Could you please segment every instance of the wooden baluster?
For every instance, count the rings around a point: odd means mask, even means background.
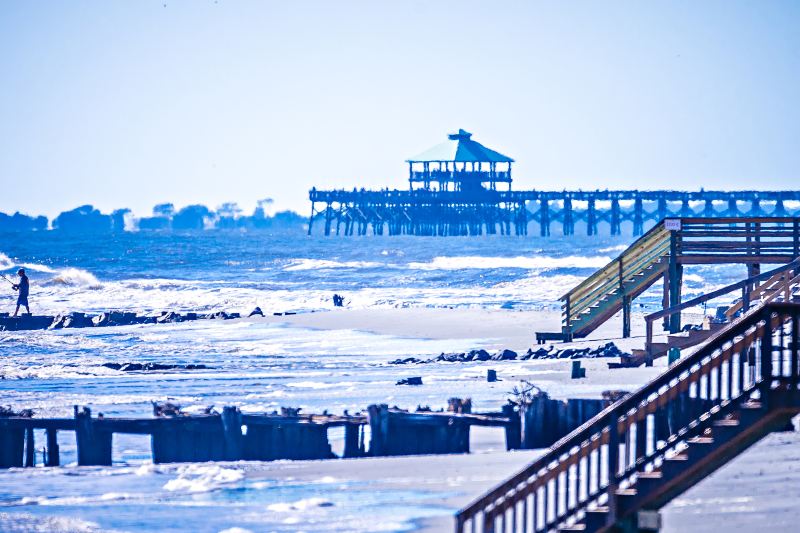
[[[798,343],[800,340],[800,314],[793,311],[791,329],[791,347],[790,351],[791,357],[790,376],[791,390],[797,392],[798,379],[800,376],[800,365],[798,360],[799,358],[800,346]]]

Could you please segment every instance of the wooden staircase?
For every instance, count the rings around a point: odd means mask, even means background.
[[[537,340],[570,340],[588,335],[591,331],[621,310],[629,311],[631,301],[649,287],[663,275],[666,265],[662,259],[670,254],[670,233],[661,222],[636,241],[619,256],[562,297],[562,331],[558,333],[537,333]]]
[[[585,337],[618,312],[623,312],[623,337],[630,336],[631,302],[660,278],[664,278],[664,309],[680,304],[681,282],[683,265],[698,264],[788,264],[800,255],[800,218],[763,217],[759,218],[678,218],[662,220],[617,257],[561,297],[562,305],[562,326],[560,332],[536,332],[537,342],[543,343],[549,340],[570,340]],[[669,327],[672,334],[680,331],[680,315],[671,315]],[[698,333],[693,339],[702,338]]]
[[[545,455],[456,514],[456,533],[567,531],[597,532],[635,530],[641,513],[659,509],[774,430],[781,430],[800,410],[800,304],[770,302],[757,307],[735,322],[727,325],[690,356],[684,358],[642,388],[620,400],[551,447]]]

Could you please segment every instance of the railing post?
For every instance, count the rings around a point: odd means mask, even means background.
[[[619,443],[618,420],[617,416],[611,416],[611,421],[609,427],[608,462],[608,481],[607,492],[609,513],[608,514],[607,525],[612,525],[616,522],[617,516],[617,497],[619,462]]]
[[[792,321],[791,340],[790,359],[791,363],[790,380],[792,393],[796,395],[798,382],[800,375],[799,361],[800,349],[798,342],[800,342],[800,325],[798,321],[800,318],[800,314],[796,310],[792,314]]]
[[[772,364],[773,350],[772,337],[773,333],[772,326],[772,313],[771,308],[767,307],[762,311],[765,319],[764,330],[761,341],[761,360],[760,364],[761,380],[761,400],[762,406],[766,409],[768,406],[772,382]]]
[[[564,335],[564,340],[568,342],[572,340],[571,320],[570,309],[570,294],[567,294],[565,301],[565,323],[562,328],[562,332]]]

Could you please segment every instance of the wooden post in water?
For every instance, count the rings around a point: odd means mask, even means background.
[[[221,416],[223,426],[225,445],[225,450],[224,454],[225,460],[232,461],[241,460],[243,457],[243,440],[241,414],[238,408],[231,406],[225,406]]]
[[[28,427],[25,430],[26,442],[25,467],[35,467],[35,440],[33,427]]]
[[[355,424],[349,423],[344,425],[345,434],[343,456],[345,458],[358,457],[362,455],[362,451],[360,448],[360,431],[361,427],[360,424]]]
[[[59,466],[60,462],[59,451],[59,447],[57,439],[57,430],[50,428],[46,430],[47,450],[46,461],[45,466]]]
[[[23,467],[24,448],[25,434],[24,429],[16,427],[10,427],[0,420],[0,468]]]
[[[82,466],[96,465],[109,466],[112,464],[112,433],[98,430],[95,422],[92,418],[90,408],[84,407],[82,411],[78,411],[78,406],[74,406],[75,427],[78,455],[78,464]]]

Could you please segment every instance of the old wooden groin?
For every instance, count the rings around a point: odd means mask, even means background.
[[[300,414],[297,409],[282,409],[280,413],[244,414],[236,407],[224,407],[221,413],[186,415],[176,411],[175,416],[156,416],[149,418],[129,418],[93,416],[89,408],[75,406],[73,418],[38,418],[29,413],[3,413],[0,417],[0,468],[35,466],[36,452],[35,431],[45,431],[44,466],[61,465],[58,438],[59,432],[74,432],[77,446],[77,464],[82,465],[111,465],[114,434],[150,435],[153,463],[254,460],[258,461],[328,459],[339,457],[333,453],[328,431],[332,427],[344,427],[343,458],[428,454],[468,453],[470,449],[470,428],[475,425],[504,428],[507,449],[546,447],[596,414],[600,400],[585,399],[562,402],[569,408],[551,407],[560,402],[555,400],[529,405],[506,404],[500,412],[472,413],[470,401],[452,398],[447,411],[431,411],[425,408],[412,412],[383,404],[369,406],[364,415]]]

